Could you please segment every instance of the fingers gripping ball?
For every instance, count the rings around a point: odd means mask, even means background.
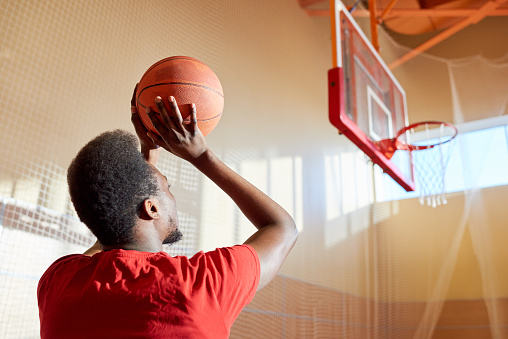
[[[136,104],[142,122],[148,130],[157,133],[146,113],[145,108],[150,107],[153,112],[158,112],[154,99],[159,95],[166,103],[169,96],[174,96],[185,123],[189,123],[191,119],[190,113],[191,103],[196,104],[198,126],[204,136],[210,133],[217,125],[221,117],[224,105],[224,98],[221,83],[215,74],[208,66],[196,59],[184,56],[174,56],[159,61],[150,67],[141,78],[136,91]]]

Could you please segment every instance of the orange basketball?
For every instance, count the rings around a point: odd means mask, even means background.
[[[196,103],[198,126],[204,136],[215,128],[221,117],[224,105],[224,98],[221,83],[215,74],[208,66],[196,59],[185,56],[174,56],[159,61],[150,67],[141,78],[136,93],[137,108],[141,119],[147,129],[158,134],[147,115],[144,108],[149,107],[158,115],[158,110],[154,100],[159,95],[167,105],[169,95],[175,97],[177,103],[185,123],[190,122],[190,108],[192,103]]]

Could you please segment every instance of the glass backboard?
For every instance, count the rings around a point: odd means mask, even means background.
[[[375,163],[379,166],[407,191],[415,191],[411,157],[411,152],[403,151],[397,151],[392,157],[387,157],[379,148],[376,143],[382,140],[394,138],[397,132],[408,125],[406,99],[405,92],[341,1],[335,1],[335,8],[331,8],[332,24],[332,32],[333,68],[328,71],[329,101],[329,116],[330,122],[364,152]],[[398,138],[405,141],[405,135]]]

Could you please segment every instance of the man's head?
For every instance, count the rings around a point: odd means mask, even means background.
[[[82,222],[86,224],[102,245],[115,246],[134,243],[136,239],[135,225],[140,219],[147,220],[153,220],[152,215],[146,215],[146,208],[158,209],[157,220],[157,226],[165,237],[170,237],[175,230],[178,234],[176,216],[176,208],[173,197],[169,191],[165,179],[156,168],[147,163],[138,150],[138,142],[135,136],[125,131],[117,130],[101,134],[85,145],[78,153],[69,167],[67,177],[71,199],[78,215]],[[145,203],[147,199],[151,204]]]

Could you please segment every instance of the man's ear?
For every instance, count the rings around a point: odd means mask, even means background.
[[[160,217],[158,205],[158,201],[156,199],[152,198],[144,199],[142,213],[144,215],[149,219],[159,219]]]

